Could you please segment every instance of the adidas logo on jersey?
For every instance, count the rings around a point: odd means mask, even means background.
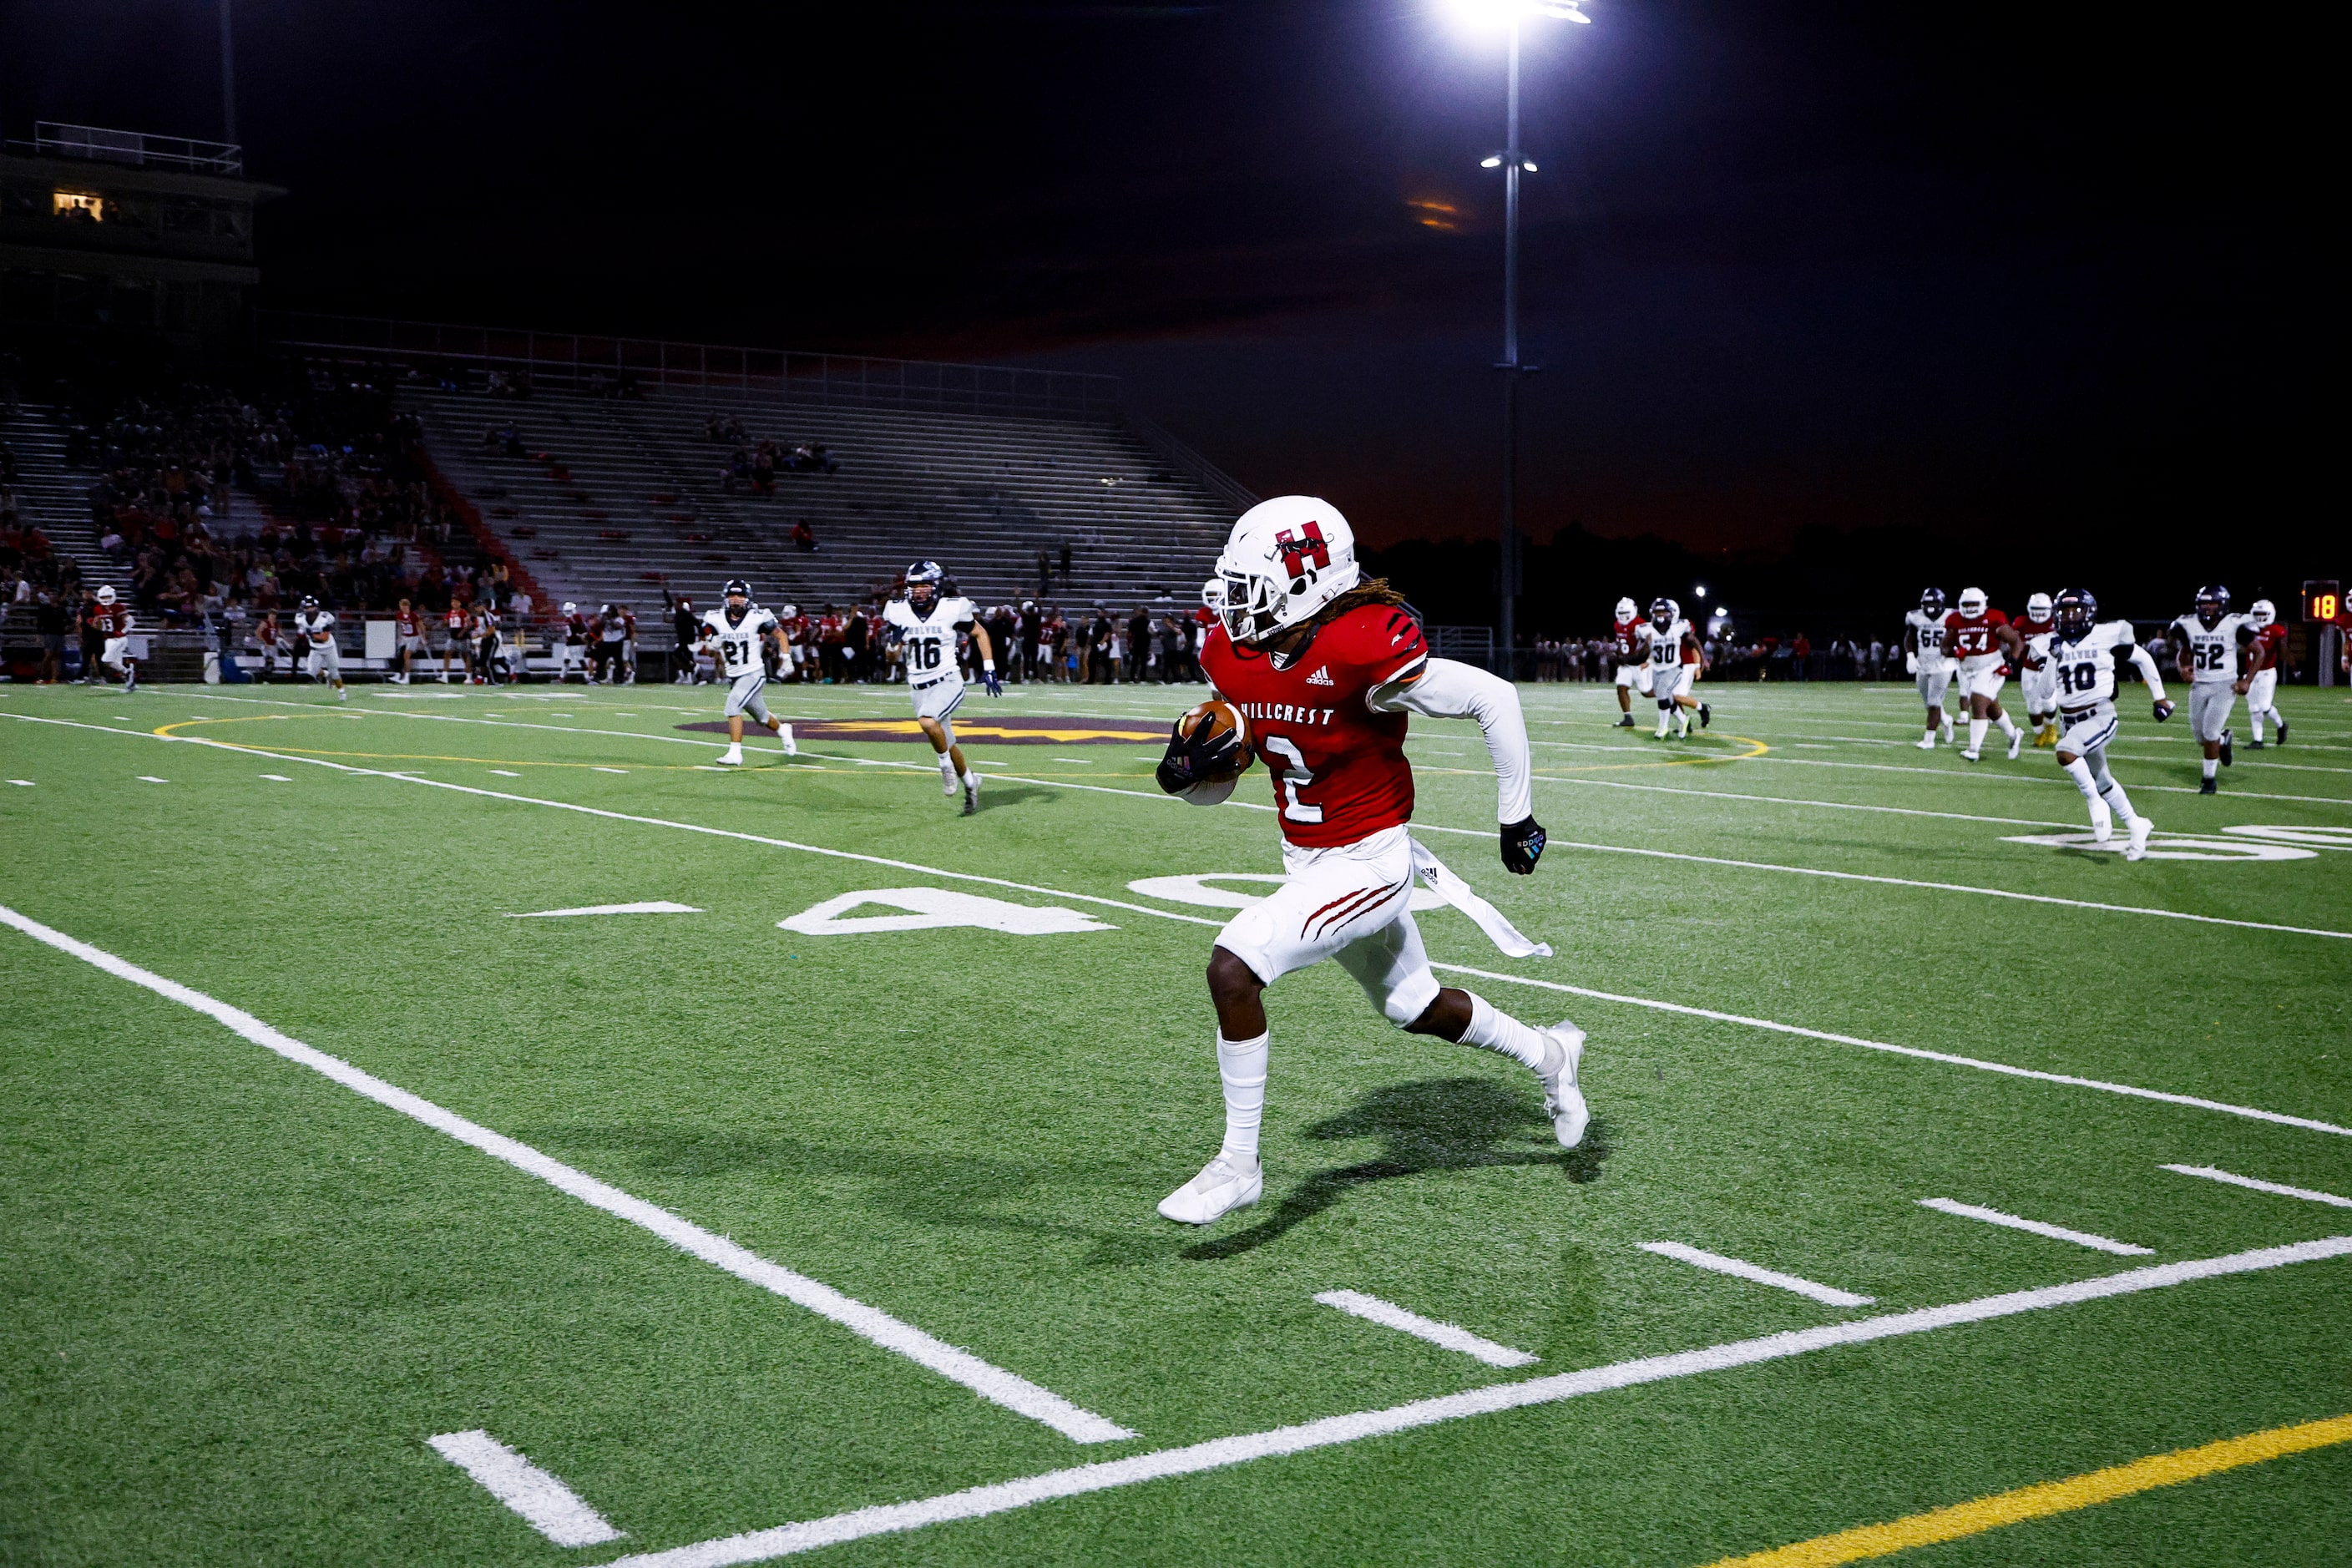
[[[1335,687],[1337,683],[1330,675],[1327,666],[1319,668],[1306,679],[1306,684],[1328,687]]]

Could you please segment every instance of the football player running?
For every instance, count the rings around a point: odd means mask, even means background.
[[[2055,721],[2057,710],[2055,674],[2049,662],[2050,643],[2054,628],[2054,611],[2050,595],[2037,592],[2029,597],[2023,617],[2011,622],[2024,644],[2024,656],[2018,665],[2020,681],[2037,748],[2054,745],[2057,736]]]
[[[722,589],[722,605],[701,617],[705,641],[712,647],[720,677],[730,684],[724,710],[730,738],[729,748],[719,760],[719,765],[743,766],[741,745],[746,712],[778,737],[783,756],[797,755],[796,742],[791,726],[775,718],[765,705],[762,691],[767,679],[767,642],[782,640],[782,627],[775,616],[752,602],[749,582],[740,578],[728,581]]]
[[[1983,589],[1964,588],[1954,612],[1947,617],[1945,646],[1957,661],[1955,684],[1969,715],[1969,744],[1961,755],[1971,763],[1980,760],[1981,748],[1990,722],[1997,721],[2008,743],[2008,758],[2015,761],[2022,746],[2023,731],[2008,717],[1998,700],[2011,659],[2023,660],[2023,639],[2011,625],[2004,612],[1991,608]]]
[[[2287,640],[2287,628],[2278,622],[2273,602],[2259,598],[2250,606],[2249,618],[2258,636],[2252,649],[2254,665],[2247,693],[2251,729],[2250,749],[2263,750],[2263,723],[2266,717],[2275,721],[2279,746],[2287,743],[2288,721],[2275,706],[2275,693]]]
[[[2128,836],[2126,859],[2142,859],[2153,823],[2136,813],[2108,768],[2105,751],[2119,729],[2115,706],[2117,656],[2126,657],[2135,664],[2154,700],[2154,719],[2162,723],[2176,709],[2164,691],[2154,658],[2136,643],[2129,621],[2097,622],[2097,600],[2086,590],[2068,589],[2055,600],[2056,625],[2050,660],[2057,678],[2062,729],[2056,758],[2087,801],[2095,843],[2110,841],[2114,819],[2121,818]]]
[[[129,655],[129,640],[135,621],[128,605],[120,603],[112,585],[101,585],[97,591],[89,622],[99,629],[101,638],[100,665],[122,679],[122,691],[127,695],[137,690],[136,661]]]
[[[314,681],[331,681],[340,701],[348,701],[348,693],[341,674],[339,649],[332,631],[337,620],[333,614],[323,609],[315,595],[302,598],[293,621],[298,645],[304,653],[306,671]]]
[[[1703,656],[1696,636],[1675,600],[1661,597],[1652,604],[1645,643],[1650,692],[1656,700],[1659,715],[1655,739],[1666,739],[1672,722],[1679,738],[1689,734],[1691,712],[1696,711],[1702,729],[1711,723],[1711,708],[1689,694]]]
[[[1631,710],[1632,693],[1637,689],[1645,699],[1654,695],[1646,647],[1650,627],[1641,619],[1635,602],[1628,595],[1616,603],[1610,650],[1615,664],[1614,681],[1622,716],[1616,727],[1636,728]]]
[[[2190,683],[2190,727],[2203,752],[2200,794],[2218,793],[2217,769],[2233,763],[2230,718],[2236,698],[2249,690],[2244,656],[2259,635],[2249,616],[2230,613],[2231,597],[2226,587],[2216,585],[2199,589],[2192,614],[2176,620],[2179,676]]]
[[[1318,499],[1286,495],[1255,505],[1235,522],[1203,597],[1216,619],[1199,657],[1213,688],[1243,715],[1251,747],[1271,772],[1288,879],[1266,900],[1235,915],[1218,935],[1206,974],[1218,1025],[1217,1056],[1226,1110],[1223,1142],[1214,1159],[1158,1206],[1167,1219],[1203,1226],[1262,1195],[1259,1139],[1270,1055],[1264,989],[1285,974],[1334,958],[1395,1026],[1509,1055],[1538,1077],[1559,1143],[1575,1148],[1590,1118],[1576,1079],[1585,1036],[1569,1021],[1538,1030],[1497,1010],[1475,994],[1437,984],[1408,905],[1417,875],[1514,956],[1549,955],[1549,947],[1528,941],[1409,835],[1414,784],[1403,750],[1409,714],[1477,720],[1497,770],[1501,859],[1515,875],[1534,871],[1546,840],[1531,812],[1530,752],[1513,686],[1473,667],[1431,657],[1417,617],[1383,582],[1361,582],[1350,529],[1337,510]],[[1216,805],[1233,793],[1243,737],[1204,722],[1173,734],[1157,774],[1161,789],[1196,805]]]
[[[899,635],[907,679],[919,725],[937,753],[945,795],[952,799],[961,788],[963,816],[976,813],[981,780],[969,767],[952,730],[951,716],[968,689],[956,657],[960,632],[969,632],[979,657],[983,687],[991,698],[1002,697],[1003,689],[988,633],[979,623],[977,609],[968,598],[942,596],[943,569],[935,561],[922,560],[908,567],[906,595],[885,605],[885,619]]]
[[[1944,704],[1952,669],[1945,648],[1947,598],[1941,588],[1930,587],[1923,591],[1918,607],[1906,614],[1903,636],[1907,668],[1914,673],[1926,711],[1926,731],[1917,747],[1933,751],[1939,736],[1947,745],[1954,739],[1954,724]]]

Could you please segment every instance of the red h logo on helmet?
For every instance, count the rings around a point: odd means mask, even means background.
[[[1308,565],[1317,570],[1328,569],[1330,564],[1330,553],[1328,544],[1318,521],[1309,521],[1303,527],[1304,539],[1296,537],[1290,530],[1285,529],[1276,533],[1276,543],[1286,571],[1294,577],[1303,575]]]

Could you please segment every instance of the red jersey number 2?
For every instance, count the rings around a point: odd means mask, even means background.
[[[1284,768],[1276,784],[1284,796],[1283,816],[1287,820],[1303,823],[1321,823],[1325,818],[1322,805],[1307,803],[1303,798],[1304,792],[1314,784],[1315,780],[1296,743],[1286,737],[1269,734],[1260,743],[1263,749],[1272,752],[1282,760]]]

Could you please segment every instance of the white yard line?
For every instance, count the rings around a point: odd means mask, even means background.
[[[36,787],[35,781],[25,779],[11,779],[7,782],[14,785],[23,787]]]
[[[1388,1301],[1352,1290],[1338,1289],[1318,1293],[1313,1300],[1380,1325],[1409,1334],[1498,1368],[1510,1368],[1538,1363],[1540,1357],[1486,1339],[1459,1326],[1426,1318]]]
[[[650,913],[697,913],[704,911],[695,907],[666,900],[654,900],[567,908],[539,911],[509,913],[504,918],[524,919],[554,918],[610,914]]]
[[[427,1443],[444,1458],[460,1468],[499,1500],[557,1546],[576,1547],[600,1544],[625,1538],[556,1476],[530,1463],[522,1454],[499,1442],[484,1430],[434,1436]]]
[[[2080,822],[2058,822],[2037,819],[2017,819],[1915,808],[1738,794],[1734,792],[1631,784],[1625,782],[1559,777],[1538,773],[1534,776],[1545,783],[1797,806],[1977,822],[1990,824],[2069,828],[2081,826]]]
[[[2119,1256],[2153,1256],[2153,1249],[2043,1222],[2027,1219],[1993,1209],[1941,1198],[1916,1199],[1919,1205],[1949,1215],[2049,1237]]]
[[[2138,1268],[2101,1278],[1793,1331],[1542,1377],[1495,1384],[1467,1392],[1021,1478],[908,1502],[877,1505],[822,1518],[614,1560],[604,1568],[731,1568],[864,1539],[1009,1512],[1051,1501],[1323,1448],[1458,1420],[1622,1389],[2208,1279],[2352,1254],[2352,1235],[2209,1258]]]
[[[2196,1167],[2180,1164],[2165,1164],[2160,1168],[2186,1175],[2200,1177],[2259,1192],[2352,1209],[2352,1198],[2321,1191],[2272,1183],[2236,1174],[2210,1167]]]
[[[1134,1433],[820,1282],[760,1257],[741,1246],[287,1036],[249,1014],[61,932],[1,904],[0,921],[58,951],[216,1020],[236,1035],[539,1179],[572,1197],[646,1229],[672,1246],[751,1284],[778,1294],[998,1404],[1085,1443],[1130,1438]]]
[[[1433,961],[1433,969],[1638,1007],[1693,1016],[2010,1076],[2224,1113],[2318,1132],[2352,1137],[2352,1127],[2195,1097],[2019,1067],[1691,1005],[1608,992],[1532,976]],[[172,739],[279,761],[320,766],[349,774],[424,785],[511,803],[535,805],[910,870],[948,879],[972,881],[1044,894],[1054,899],[1102,904],[1176,922],[1222,929],[1223,921],[1091,895],[789,841],[760,835],[646,816],[365,768],[325,759],[280,754],[192,737],[157,737],[147,731],[122,731],[75,721],[0,712],[0,717],[152,740]],[[1059,787],[1167,801],[1165,795],[1096,785],[1060,784]],[[1489,838],[1488,834],[1415,824],[1415,831],[1438,831]]]
[[[1560,982],[1433,961],[1433,968],[1649,1009],[1693,1016],[2003,1075],[2214,1111],[2319,1132],[2352,1138],[2352,1128],[2193,1096],[2180,1095],[2124,1084],[2023,1068],[1926,1048],[1905,1046],[1696,1006],[1601,991]]]
[[[1638,1244],[1642,1250],[1682,1261],[1702,1268],[1790,1291],[1830,1306],[1848,1308],[1874,1305],[1874,1298],[1856,1294],[1675,1242],[1663,1241]]]
[[[1799,759],[1775,754],[1735,759],[1743,763],[1750,763],[1917,774],[1925,773],[1948,780],[1968,779],[2074,789],[2067,778],[1982,771],[1961,772],[1952,769],[1813,759]],[[2352,797],[2317,797],[2294,795],[2232,790],[2228,793],[2234,798],[2270,800],[2352,807]],[[2139,781],[2126,784],[2127,791],[2199,795],[2201,791],[2194,786],[2153,784]]]

